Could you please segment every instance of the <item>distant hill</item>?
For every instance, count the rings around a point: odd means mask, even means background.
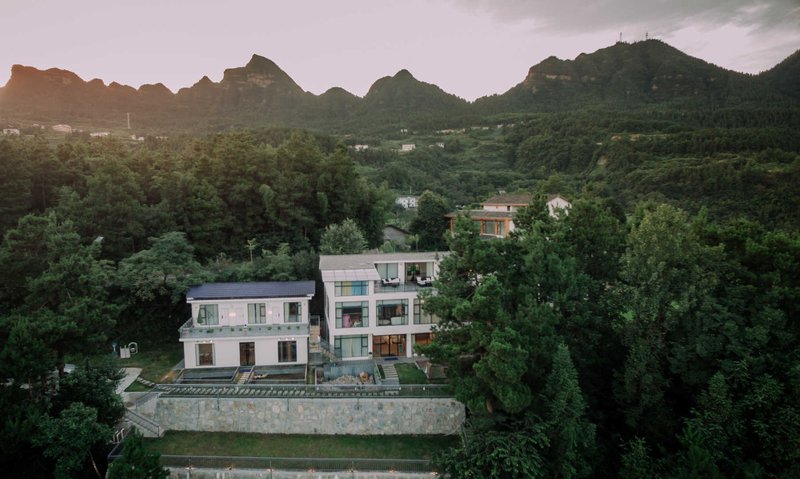
[[[699,106],[731,106],[742,101],[757,100],[770,95],[764,76],[754,76],[727,70],[688,55],[656,39],[633,43],[618,43],[590,54],[582,54],[573,60],[562,60],[550,57],[532,67],[523,81],[503,94],[479,99],[476,104],[486,112],[528,111],[535,109],[556,107],[560,108],[590,105],[618,106],[623,107],[668,102],[693,103]],[[800,97],[796,92],[785,91],[796,100]],[[794,82],[800,81],[800,77],[795,73]]]
[[[446,92],[435,85],[419,81],[407,70],[377,80],[362,99],[340,88],[333,88],[319,96],[306,92],[285,72],[269,59],[255,54],[244,67],[226,69],[219,84],[205,76],[193,85],[173,93],[162,84],[143,85],[138,89],[112,82],[108,85],[98,78],[87,82],[71,72],[55,68],[43,71],[29,66],[13,65],[11,79],[0,91],[0,117],[40,121],[66,122],[83,121],[124,122],[125,114],[130,111],[139,127],[190,129],[200,128],[221,129],[231,126],[281,125],[322,129],[359,131],[399,127],[444,127],[471,122],[486,115],[599,106],[614,108],[628,108],[658,104],[678,104],[684,106],[719,107],[768,102],[797,104],[800,99],[800,53],[796,53],[769,71],[755,76],[730,71],[690,56],[660,41],[650,40],[631,44],[619,43],[568,61],[550,57],[531,68],[522,82],[502,94],[483,97],[471,103]]]

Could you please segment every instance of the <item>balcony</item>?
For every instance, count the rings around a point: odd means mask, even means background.
[[[429,278],[403,283],[398,282],[394,283],[386,280],[378,281],[374,281],[374,289],[376,294],[387,293],[410,292],[416,292],[423,289],[428,289],[432,288],[432,280]]]
[[[202,326],[198,327],[194,326],[191,317],[179,329],[181,339],[211,339],[231,337],[257,337],[290,336],[294,335],[300,336],[309,334],[309,323],[252,324],[227,326]]]

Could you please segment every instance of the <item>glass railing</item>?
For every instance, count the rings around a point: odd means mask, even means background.
[[[180,338],[199,339],[210,339],[220,337],[253,337],[274,336],[309,335],[309,323],[252,324],[225,326],[218,325],[214,326],[194,326],[191,317],[180,329]]]
[[[428,289],[432,287],[432,281],[422,281],[420,285],[416,281],[404,283],[385,283],[381,281],[376,281],[374,288],[376,294],[385,293],[408,292],[415,292],[424,289]]]

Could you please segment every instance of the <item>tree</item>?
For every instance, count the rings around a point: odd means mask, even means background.
[[[418,201],[417,213],[410,226],[411,232],[418,236],[417,247],[425,251],[438,251],[446,248],[446,243],[444,236],[448,229],[448,219],[444,217],[449,211],[447,204],[443,197],[430,191],[423,192]]]
[[[110,427],[97,421],[97,410],[79,403],[74,403],[54,418],[45,415],[41,420],[38,433],[34,438],[34,443],[38,446],[44,448],[43,456],[55,460],[55,467],[54,478],[59,479],[71,479],[76,473],[82,469],[88,458],[98,478],[102,477],[91,451],[94,446],[103,443],[111,438],[113,431]]]
[[[321,237],[320,244],[320,253],[336,255],[345,254],[355,254],[362,253],[368,246],[363,234],[354,220],[350,219],[346,219],[341,223],[327,226]]]
[[[125,440],[122,457],[110,464],[107,476],[108,479],[166,479],[169,475],[169,470],[159,465],[159,454],[146,451],[144,446],[142,436],[139,432],[134,430]]]
[[[586,406],[579,386],[577,372],[574,367],[567,346],[561,343],[553,356],[553,365],[544,389],[543,398],[547,412],[544,418],[549,442],[546,456],[552,478],[576,478],[589,476],[592,471],[590,456],[595,450],[595,426],[585,418]]]

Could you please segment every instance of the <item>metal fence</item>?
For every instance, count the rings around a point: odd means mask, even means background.
[[[239,384],[225,385],[203,384],[162,384],[156,386],[155,390],[161,393],[163,397],[225,397],[246,398],[253,397],[272,398],[276,397],[283,398],[289,397],[316,398],[367,397],[453,397],[452,387],[447,384],[398,385],[352,384],[287,385],[279,384]]]
[[[308,458],[272,457],[216,456],[192,456],[160,455],[161,465],[172,468],[249,469],[262,470],[285,470],[331,472],[350,471],[373,472],[401,472],[424,473],[436,472],[430,461],[424,460],[396,459],[346,458]]]

